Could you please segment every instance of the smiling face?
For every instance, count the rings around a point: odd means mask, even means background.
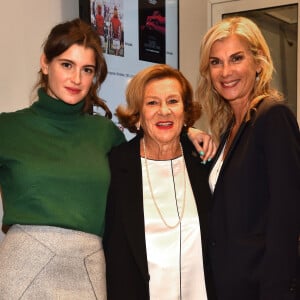
[[[48,75],[48,87],[47,94],[54,98],[61,100],[69,104],[76,104],[85,98],[92,84],[95,73],[95,68],[96,64],[94,51],[90,48],[86,48],[80,45],[74,44],[63,53],[55,57],[52,61],[48,63],[44,53],[41,57],[41,67],[43,74]]]
[[[173,146],[178,146],[179,138],[184,122],[184,106],[182,96],[182,92],[180,84],[175,78],[166,78],[164,79],[156,79],[152,80],[146,85],[145,90],[142,108],[140,115],[140,122],[144,132],[145,141],[149,144],[162,146],[162,145]]]
[[[212,45],[210,53],[210,65],[209,69],[213,85],[217,92],[225,99],[229,101],[230,105],[235,105],[235,103],[248,105],[247,104],[250,100],[249,98],[255,84],[256,73],[260,72],[261,68],[255,61],[246,41],[236,35],[232,35],[228,37],[217,41]]]

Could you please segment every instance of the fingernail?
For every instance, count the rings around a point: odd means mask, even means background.
[[[199,155],[202,156],[205,154],[203,151],[199,151]]]
[[[209,163],[212,159],[213,158],[208,158],[207,162],[208,161]]]
[[[206,163],[206,161],[204,160],[201,162],[204,166]]]

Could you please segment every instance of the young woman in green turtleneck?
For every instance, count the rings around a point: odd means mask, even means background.
[[[111,115],[105,104],[97,97],[97,90],[107,75],[107,68],[102,52],[99,38],[90,26],[77,19],[55,26],[48,37],[40,61],[41,65],[38,95],[38,100],[30,107],[16,112],[0,114],[0,180],[4,209],[3,224],[10,228],[0,246],[0,289],[1,299],[106,299],[105,274],[105,265],[101,237],[103,232],[107,193],[110,177],[107,155],[111,148],[125,141],[123,134],[108,118],[92,115],[93,104],[100,106]]]

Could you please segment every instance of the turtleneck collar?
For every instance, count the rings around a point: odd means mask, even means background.
[[[82,109],[84,105],[84,100],[83,100],[76,104],[72,105],[73,104],[68,104],[61,100],[59,100],[50,96],[45,92],[43,88],[38,89],[38,101],[34,103],[31,107],[33,111],[44,116],[55,119],[64,120],[76,117],[82,115]]]

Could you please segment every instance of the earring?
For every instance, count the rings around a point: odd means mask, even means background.
[[[255,81],[258,82],[260,78],[259,74],[260,76],[260,73],[256,72],[256,74]]]

